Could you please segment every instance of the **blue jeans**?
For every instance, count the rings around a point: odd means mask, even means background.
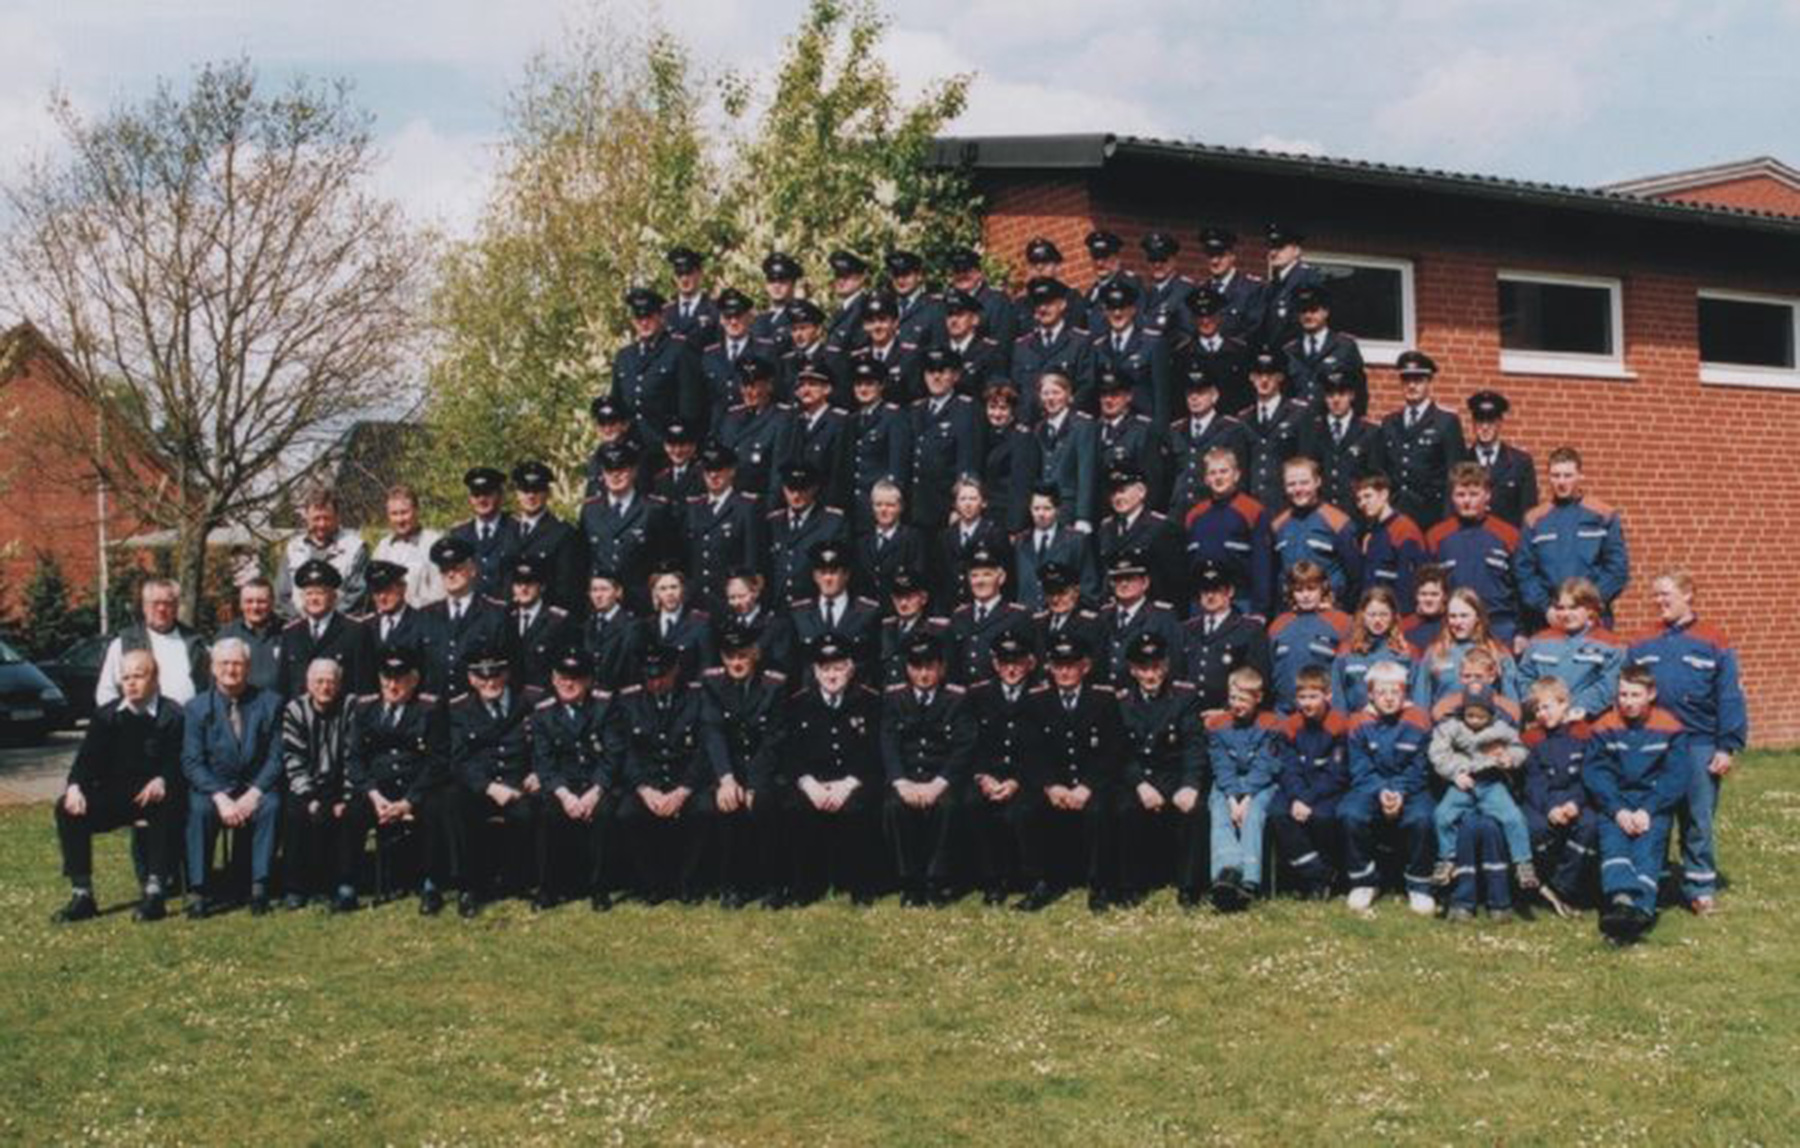
[[[1721,779],[1709,772],[1708,767],[1717,747],[1709,742],[1690,742],[1691,769],[1685,802],[1680,811],[1680,836],[1683,897],[1690,901],[1698,897],[1715,895],[1717,882],[1714,820]]]
[[[1208,799],[1210,818],[1210,877],[1216,881],[1225,869],[1238,868],[1246,885],[1255,886],[1260,884],[1264,826],[1268,807],[1274,792],[1273,786],[1251,794],[1248,808],[1240,826],[1233,826],[1230,814],[1230,798],[1216,789],[1211,790]]]
[[[221,824],[212,796],[190,791],[186,834],[186,846],[189,884],[197,892],[207,880],[212,841]],[[253,883],[267,884],[272,864],[280,804],[279,796],[273,792],[263,794],[250,823],[252,834],[251,870]]]
[[[1656,910],[1659,879],[1664,865],[1670,821],[1667,815],[1652,815],[1649,831],[1634,837],[1625,834],[1612,818],[1602,818],[1599,827],[1602,891],[1607,901],[1620,892],[1629,896],[1634,907],[1653,914]]]
[[[1448,787],[1438,802],[1434,817],[1439,858],[1452,858],[1456,849],[1456,827],[1460,820],[1472,810],[1478,810],[1498,823],[1505,837],[1510,857],[1514,864],[1530,861],[1532,857],[1529,834],[1525,820],[1506,785],[1498,781],[1477,781],[1471,789],[1466,791],[1454,785]]]

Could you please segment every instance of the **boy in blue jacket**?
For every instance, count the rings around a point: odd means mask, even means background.
[[[1213,784],[1209,796],[1211,847],[1211,901],[1222,913],[1247,908],[1259,887],[1264,823],[1284,756],[1284,741],[1277,718],[1262,710],[1265,685],[1261,672],[1244,665],[1229,676],[1227,713],[1215,715],[1206,723]]]
[[[1350,783],[1346,757],[1347,718],[1332,708],[1326,673],[1316,666],[1300,670],[1296,680],[1296,712],[1282,723],[1282,732],[1288,743],[1270,810],[1269,828],[1276,838],[1280,855],[1295,874],[1299,895],[1308,900],[1329,897],[1335,877],[1333,863],[1341,859],[1342,845],[1338,806]]]
[[[1589,731],[1584,724],[1571,720],[1572,700],[1568,685],[1553,676],[1534,682],[1529,693],[1536,720],[1523,736],[1528,753],[1524,768],[1523,810],[1536,856],[1542,858],[1546,878],[1539,893],[1561,917],[1570,917],[1593,866],[1598,836],[1598,821],[1582,783],[1582,768],[1588,751]]]
[[[1427,784],[1430,719],[1422,710],[1407,704],[1405,668],[1386,662],[1374,668],[1367,677],[1373,711],[1352,717],[1347,735],[1351,788],[1339,806],[1346,836],[1346,864],[1351,887],[1345,904],[1354,911],[1367,912],[1377,895],[1379,883],[1375,847],[1378,836],[1391,838],[1406,860],[1405,873],[1409,909],[1421,915],[1435,915],[1437,905],[1429,890],[1436,845],[1433,829],[1434,805]]]
[[[1654,674],[1644,666],[1631,666],[1622,672],[1615,708],[1594,723],[1590,745],[1583,767],[1583,781],[1602,817],[1599,829],[1602,892],[1605,899],[1599,923],[1601,931],[1615,944],[1626,945],[1638,940],[1655,925],[1659,877],[1663,867],[1671,819],[1687,792],[1690,764],[1685,733],[1679,719],[1656,705],[1657,692]]]

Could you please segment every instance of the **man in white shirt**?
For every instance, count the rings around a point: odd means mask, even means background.
[[[408,485],[395,485],[386,494],[386,512],[390,532],[379,541],[373,551],[373,558],[397,564],[406,569],[406,604],[416,610],[444,598],[443,583],[436,567],[429,559],[430,548],[442,535],[440,531],[423,527],[420,522],[416,492]]]
[[[95,707],[103,707],[121,696],[121,663],[123,654],[135,650],[148,650],[157,661],[159,694],[183,706],[207,685],[209,660],[203,639],[177,621],[179,584],[171,579],[155,578],[145,581],[141,590],[142,622],[126,627],[109,645],[95,686]]]

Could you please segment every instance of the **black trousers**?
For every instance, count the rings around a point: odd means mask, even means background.
[[[711,787],[702,787],[692,792],[676,815],[662,818],[652,813],[635,789],[619,801],[619,826],[641,893],[665,897],[684,896],[699,892],[699,874],[704,859],[712,817]]]
[[[785,888],[790,882],[786,852],[782,847],[780,799],[774,786],[751,792],[746,785],[745,792],[754,794],[754,804],[748,808],[741,806],[732,813],[719,812],[716,803],[716,790],[708,794],[711,811],[711,842],[717,858],[720,887],[745,895],[772,888]]]
[[[481,894],[534,887],[540,879],[542,805],[537,795],[523,794],[501,807],[484,792],[476,793],[463,790],[462,795],[462,816],[457,819],[463,835],[455,854],[459,860],[456,867],[464,890]]]
[[[63,873],[72,883],[89,884],[92,878],[92,837],[97,834],[131,826],[140,819],[146,823],[144,831],[136,836],[143,850],[146,875],[168,876],[173,829],[183,822],[174,812],[182,808],[169,798],[140,808],[132,801],[141,787],[94,786],[82,789],[88,807],[81,817],[69,816],[59,796],[54,812],[63,861]]]
[[[590,821],[572,820],[554,795],[545,796],[539,839],[538,865],[542,883],[554,893],[610,892],[609,850],[616,846],[619,799],[616,789],[602,792]]]
[[[1122,787],[1115,795],[1116,834],[1118,843],[1120,884],[1131,892],[1143,892],[1160,886],[1171,873],[1165,862],[1173,849],[1173,881],[1179,890],[1198,891],[1207,869],[1205,846],[1210,817],[1203,790],[1190,813],[1182,814],[1171,801],[1180,784],[1173,779],[1149,779],[1165,801],[1160,811],[1153,813],[1145,808],[1135,786]]]
[[[954,786],[950,787],[930,806],[918,809],[905,803],[891,785],[886,785],[883,803],[883,826],[901,886],[907,890],[921,890],[927,883],[946,884],[952,879],[953,849],[962,820],[964,799]]]
[[[1027,878],[1062,885],[1076,879],[1085,883],[1091,891],[1111,889],[1111,851],[1114,823],[1112,796],[1106,789],[1095,789],[1083,809],[1071,812],[1053,807],[1041,790],[1033,794],[1032,804],[1026,816],[1023,865]]]
[[[340,883],[346,882],[341,841],[350,812],[350,803],[346,801],[343,818],[333,814],[331,801],[320,801],[316,811],[307,809],[313,798],[289,795],[284,797],[281,809],[281,869],[284,889],[288,893],[311,894],[326,891],[324,872],[328,865],[336,871],[330,877]]]
[[[974,840],[976,862],[983,887],[989,890],[1011,890],[1022,879],[1033,883],[1042,877],[1041,870],[1026,870],[1023,861],[1029,850],[1028,835],[1035,790],[1023,784],[1010,799],[1002,802],[990,801],[976,787],[968,797],[964,811],[964,820]]]
[[[859,786],[836,813],[820,812],[797,786],[788,791],[783,830],[791,843],[790,861],[793,887],[805,897],[821,895],[828,887],[858,895],[873,892],[872,856],[877,828],[877,800],[869,784]]]
[[[424,877],[441,889],[453,884],[459,876],[455,822],[458,811],[450,787],[439,787],[427,792],[416,804],[413,813],[414,832],[421,841],[421,860]],[[373,804],[366,793],[352,794],[338,838],[340,851],[338,865],[340,880],[353,884],[370,832],[377,829],[377,820]],[[384,787],[382,795],[392,802],[405,796],[397,789],[390,791]]]

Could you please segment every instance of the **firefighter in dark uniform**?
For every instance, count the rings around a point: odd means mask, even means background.
[[[1036,237],[1028,241],[1024,249],[1027,285],[1032,279],[1043,278],[1063,282],[1063,256],[1054,243],[1044,237]],[[1035,314],[1039,302],[1031,298],[1028,292],[1014,300],[1013,307],[1015,336],[1032,330],[1037,321]],[[1073,327],[1084,331],[1088,329],[1090,321],[1085,299],[1078,291],[1068,289],[1064,319]]]
[[[695,464],[699,440],[696,429],[678,420],[665,429],[664,444],[665,464],[652,477],[649,487],[649,494],[667,503],[678,513],[690,497],[700,493],[703,486],[700,468]]]
[[[1162,424],[1155,423],[1146,415],[1134,410],[1131,381],[1126,377],[1104,369],[1098,374],[1099,414],[1097,421],[1098,461],[1103,473],[1121,466],[1141,470],[1146,484],[1146,498],[1151,506],[1160,509],[1167,505],[1171,461]]]
[[[1525,516],[1539,501],[1535,462],[1530,454],[1502,440],[1503,421],[1510,409],[1510,403],[1503,394],[1491,389],[1473,393],[1467,401],[1474,433],[1463,460],[1476,462],[1487,470],[1494,484],[1490,512],[1517,528],[1522,527]]]
[[[1101,649],[1105,640],[1098,611],[1086,604],[1092,600],[1077,567],[1053,560],[1038,572],[1044,599],[1043,607],[1032,616],[1032,627],[1036,650],[1045,652],[1061,637],[1071,635],[1080,637],[1089,650]]]
[[[1042,580],[1043,571],[1052,564],[1061,564],[1078,573],[1083,596],[1089,603],[1097,603],[1102,595],[1099,578],[1094,536],[1077,533],[1060,522],[1060,492],[1052,485],[1041,485],[1033,491],[1031,502],[1031,523],[1014,551],[1015,599],[1031,610],[1041,610],[1047,595]]]
[[[989,672],[992,644],[1005,632],[1028,635],[1031,615],[1024,607],[1005,600],[1003,591],[1007,580],[1007,555],[997,548],[984,545],[975,547],[967,554],[964,575],[970,594],[969,602],[957,607],[951,616],[950,632],[958,660],[951,668],[951,679],[965,685],[978,681]]]
[[[899,302],[891,292],[879,291],[869,296],[863,308],[863,325],[867,337],[862,346],[850,353],[850,363],[869,362],[876,365],[883,377],[883,397],[904,407],[923,392],[921,346],[901,338]]]
[[[517,522],[502,511],[502,502],[506,476],[496,468],[481,465],[465,472],[464,483],[473,515],[447,532],[448,536],[461,538],[470,544],[479,566],[478,593],[502,601],[507,600],[507,578],[519,542]]]
[[[1100,489],[1103,473],[1099,460],[1098,427],[1092,415],[1070,408],[1075,384],[1064,374],[1053,372],[1043,375],[1037,386],[1043,413],[1033,432],[1038,449],[1039,471],[1032,484],[1051,483],[1060,490],[1062,520],[1081,532],[1090,532],[1100,519]]]
[[[436,695],[419,691],[421,667],[412,651],[403,647],[384,652],[377,668],[379,694],[362,700],[353,711],[344,751],[350,797],[345,816],[340,871],[353,879],[370,831],[385,827],[401,828],[410,821],[422,828],[423,878],[419,911],[433,916],[443,908],[443,891],[458,878],[456,845],[460,838],[450,822],[461,810],[448,769],[449,725],[447,713]],[[353,895],[340,909],[355,907]]]
[[[1018,395],[1013,380],[1003,375],[994,375],[984,385],[983,401],[986,419],[983,435],[983,452],[979,473],[989,504],[990,514],[1012,534],[1020,533],[1029,522],[1029,498],[1031,490],[1038,484],[1042,469],[1037,438],[1031,429],[1017,421]]]
[[[698,681],[701,670],[715,663],[712,620],[705,611],[693,608],[690,603],[688,582],[682,565],[677,559],[665,558],[656,565],[650,579],[651,610],[640,623],[640,648],[659,645],[674,651],[678,658],[684,681]]]
[[[1100,570],[1111,570],[1118,560],[1128,554],[1141,555],[1148,565],[1151,599],[1170,604],[1178,614],[1186,602],[1186,541],[1179,526],[1163,514],[1147,508],[1148,481],[1142,469],[1132,462],[1115,465],[1107,475],[1112,512],[1101,524],[1094,537]]]
[[[1139,305],[1139,313],[1146,329],[1174,342],[1185,340],[1193,334],[1186,302],[1195,285],[1194,281],[1176,271],[1175,259],[1180,250],[1180,242],[1164,232],[1151,232],[1140,241],[1151,273],[1143,286],[1143,296]]]
[[[825,343],[840,354],[847,354],[861,347],[868,340],[864,330],[864,308],[869,297],[868,283],[869,267],[865,260],[851,252],[839,250],[830,253],[828,260],[832,275],[832,290],[838,304],[824,332]]]
[[[382,656],[396,649],[411,650],[417,665],[424,665],[430,651],[442,645],[442,636],[434,633],[431,618],[424,610],[411,607],[406,600],[408,568],[400,563],[377,559],[370,562],[366,570],[365,581],[373,611],[361,620],[370,633],[369,641],[378,667]]]
[[[341,687],[347,694],[367,693],[373,681],[373,649],[369,628],[336,611],[337,594],[343,577],[336,567],[324,559],[308,559],[295,570],[292,581],[302,594],[302,615],[287,623],[280,636],[277,676],[279,693],[289,700],[305,693],[308,666],[316,659],[327,658],[336,661],[342,669]]]
[[[827,341],[824,313],[815,302],[803,299],[795,301],[788,308],[792,345],[779,359],[773,396],[778,403],[791,404],[795,399],[800,374],[807,368],[825,372],[828,399],[840,406],[849,406],[848,361],[845,353]]]
[[[948,618],[927,612],[931,604],[930,586],[925,576],[915,567],[902,567],[892,572],[884,584],[889,611],[880,624],[878,667],[878,678],[871,680],[883,687],[906,681],[905,652],[908,641],[918,634],[928,634],[938,639],[944,648],[948,660],[954,660],[954,647],[950,639]]]
[[[541,559],[527,555],[515,560],[512,579],[512,604],[508,612],[507,625],[514,681],[520,685],[545,690],[549,688],[551,668],[566,650],[579,644],[579,631],[575,622],[564,608],[547,602],[545,593],[548,573]]]
[[[715,436],[718,442],[734,451],[738,460],[735,480],[737,487],[749,495],[763,499],[776,493],[775,476],[793,454],[797,434],[794,408],[790,404],[774,402],[772,395],[778,368],[765,359],[749,358],[740,365],[740,403],[728,410]]]
[[[924,570],[929,563],[932,539],[925,531],[904,521],[906,495],[898,483],[880,479],[871,491],[868,499],[871,517],[868,529],[856,535],[853,550],[853,590],[860,595],[880,599],[893,573],[902,570]]]
[[[651,906],[675,898],[691,904],[700,898],[699,874],[710,832],[710,803],[696,796],[713,788],[713,773],[703,746],[702,691],[699,681],[682,680],[680,652],[657,642],[642,650],[643,685],[628,686],[616,695],[614,705],[627,792],[620,797],[619,825],[636,873],[638,892]]]
[[[810,367],[802,369],[796,383],[797,408],[794,413],[793,448],[789,457],[794,462],[806,464],[819,475],[821,500],[827,505],[841,510],[847,507],[851,498],[852,431],[849,417],[844,410],[828,405],[830,379],[820,370]]]
[[[1111,847],[1113,822],[1112,806],[1127,742],[1113,689],[1093,679],[1091,653],[1078,638],[1062,637],[1047,650],[1051,688],[1031,695],[1032,715],[1040,732],[1040,751],[1031,782],[1039,790],[1026,833],[1029,855],[1026,870],[1042,875],[1017,906],[1032,912],[1048,906],[1059,896],[1065,880],[1055,869],[1052,858],[1075,852],[1058,848],[1055,839],[1077,829],[1090,909],[1101,913],[1112,905]]]
[[[764,603],[766,579],[756,568],[740,567],[728,572],[726,587],[726,608],[714,621],[719,629],[733,625],[756,632],[762,667],[780,672],[791,679],[795,676],[796,656],[792,634],[783,613],[772,610]]]
[[[707,384],[708,416],[705,426],[716,431],[728,410],[737,404],[740,398],[739,382],[743,363],[751,357],[773,361],[785,350],[773,340],[757,336],[752,332],[755,321],[754,303],[747,295],[735,288],[726,288],[718,297],[720,328],[718,339],[701,349],[701,368]]]
[[[1131,289],[1134,312],[1137,300],[1142,297],[1142,283],[1138,276],[1124,268],[1122,254],[1124,242],[1115,232],[1096,230],[1089,233],[1084,240],[1093,273],[1093,281],[1085,296],[1091,315],[1101,304],[1101,296],[1110,286],[1121,285]]]
[[[1220,298],[1219,332],[1224,338],[1242,343],[1257,341],[1263,326],[1264,283],[1261,277],[1238,269],[1236,255],[1237,235],[1223,227],[1207,227],[1200,232],[1200,239],[1208,267],[1208,278],[1201,284]],[[1190,310],[1197,297],[1190,293]]]
[[[806,904],[821,898],[829,887],[849,894],[856,905],[873,903],[871,860],[881,794],[877,791],[881,774],[879,744],[880,696],[857,681],[854,656],[850,646],[835,635],[825,635],[811,649],[812,681],[790,700],[782,761],[791,785],[785,836],[792,846],[791,868],[795,903]]]
[[[812,594],[811,551],[819,543],[844,544],[850,536],[843,513],[835,508],[818,505],[820,474],[810,463],[794,462],[783,469],[781,479],[784,507],[766,514],[768,597],[771,608],[782,609]]]
[[[544,691],[512,682],[505,653],[495,650],[476,653],[467,664],[469,690],[450,704],[450,767],[461,788],[460,838],[456,853],[464,879],[457,910],[463,918],[475,916],[486,898],[503,891],[508,882],[519,889],[538,884],[539,780],[532,766],[529,719]]]
[[[965,804],[977,731],[963,688],[946,681],[944,648],[938,638],[925,632],[911,636],[904,653],[906,680],[886,688],[881,715],[880,748],[886,783],[883,805],[884,826],[900,881],[903,906],[944,905],[953,898],[952,863]]]
[[[719,310],[715,302],[706,295],[703,280],[704,259],[697,251],[684,247],[677,247],[668,251],[667,258],[675,283],[676,294],[664,310],[665,322],[670,334],[685,341],[697,350],[715,341],[719,331]]]
[[[680,544],[669,504],[657,496],[638,494],[634,481],[640,459],[628,444],[612,444],[601,459],[603,491],[585,502],[579,520],[589,551],[589,568],[614,570],[624,581],[627,602],[635,612],[642,612],[648,605],[647,579],[654,564]]]
[[[590,405],[590,413],[599,442],[590,454],[586,467],[583,498],[591,498],[602,490],[600,458],[607,446],[616,443],[629,444],[643,457],[643,443],[633,423],[631,414],[619,400],[610,394],[594,398]],[[647,473],[639,477],[647,480]]]
[[[1186,416],[1172,424],[1168,435],[1171,469],[1175,472],[1167,502],[1170,516],[1186,523],[1191,512],[1209,496],[1206,481],[1206,455],[1215,448],[1229,450],[1236,459],[1240,474],[1248,472],[1252,443],[1249,433],[1240,420],[1224,413],[1220,405],[1220,387],[1206,368],[1194,367],[1186,377]]]
[[[856,660],[860,681],[875,682],[882,611],[877,600],[851,595],[851,548],[842,540],[814,542],[809,553],[810,574],[815,594],[794,602],[787,616],[795,642],[805,649],[829,633],[848,646]]]
[[[1105,317],[1105,325],[1092,335],[1096,377],[1112,374],[1128,381],[1133,412],[1152,421],[1157,426],[1164,426],[1174,417],[1176,385],[1168,338],[1140,325],[1136,288],[1127,283],[1114,283],[1101,290],[1097,311]]]
[[[896,302],[898,317],[898,340],[923,350],[943,345],[946,337],[945,317],[941,299],[926,291],[923,259],[913,251],[897,250],[889,253],[884,261],[889,287]]]
[[[686,567],[691,590],[700,605],[710,613],[722,616],[726,611],[725,586],[732,569],[759,567],[767,551],[764,539],[765,515],[758,498],[736,489],[735,476],[740,456],[730,447],[713,440],[701,448],[699,464],[704,478],[704,491],[690,498],[685,508]]]
[[[1272,675],[1271,651],[1264,627],[1258,620],[1237,612],[1233,604],[1237,592],[1230,567],[1214,562],[1202,562],[1192,573],[1197,609],[1184,625],[1184,662],[1179,676],[1196,686],[1203,717],[1226,712],[1229,674],[1240,666],[1249,665],[1268,678]]]
[[[1381,423],[1383,458],[1394,486],[1393,505],[1426,532],[1445,517],[1448,503],[1448,476],[1451,467],[1465,456],[1464,438],[1458,416],[1432,401],[1431,388],[1437,369],[1435,362],[1423,352],[1412,350],[1401,353],[1396,362],[1405,400],[1402,408],[1386,416]]]
[[[515,556],[540,559],[545,571],[544,593],[546,601],[576,615],[585,608],[587,557],[585,544],[578,530],[547,508],[549,493],[555,481],[554,472],[544,463],[533,460],[516,464],[511,475],[517,509],[514,518],[516,526]]]
[[[768,908],[780,908],[787,902],[789,881],[784,857],[778,857],[780,806],[789,783],[783,755],[789,682],[785,675],[764,663],[758,629],[729,623],[720,629],[718,641],[722,665],[706,670],[702,679],[702,737],[714,781],[711,793],[701,792],[713,809],[723,908],[739,909],[760,891]]]
[[[1205,863],[1206,813],[1206,736],[1195,687],[1174,679],[1172,646],[1157,634],[1147,633],[1136,638],[1126,652],[1132,681],[1117,694],[1127,749],[1115,804],[1120,843],[1120,884],[1125,902],[1134,903],[1162,882],[1155,877],[1153,859],[1167,844],[1168,828],[1174,826],[1175,886],[1182,905],[1197,903]]]
[[[968,601],[971,594],[964,575],[971,556],[976,549],[991,551],[1005,564],[1006,582],[1005,596],[1011,598],[1014,581],[1012,545],[1005,528],[986,513],[986,503],[978,481],[968,476],[956,480],[952,493],[955,514],[950,523],[939,527],[935,533],[935,544],[928,552],[930,560],[927,573],[936,576],[935,597],[947,606]]]
[[[1031,305],[1032,324],[1016,339],[1012,352],[1012,377],[1021,397],[1020,419],[1028,424],[1037,422],[1041,414],[1040,381],[1045,374],[1059,374],[1071,381],[1071,401],[1075,408],[1091,414],[1095,407],[1093,346],[1085,330],[1075,326],[1067,317],[1067,302],[1072,293],[1059,279],[1040,277],[1030,280],[1023,300]]]
[[[946,258],[952,288],[977,300],[980,311],[979,334],[993,340],[1005,355],[1018,332],[1014,303],[1006,293],[986,280],[979,253],[967,246],[951,249]]]
[[[1242,413],[1242,422],[1250,437],[1251,457],[1245,490],[1266,507],[1278,508],[1285,504],[1286,498],[1283,470],[1287,461],[1303,454],[1309,442],[1312,412],[1304,403],[1281,396],[1286,375],[1286,361],[1279,352],[1265,349],[1254,354],[1249,369],[1256,400]]]
[[[1320,463],[1323,481],[1322,500],[1347,512],[1356,508],[1355,484],[1358,479],[1385,471],[1380,427],[1356,414],[1354,407],[1358,390],[1355,379],[1340,372],[1329,372],[1321,380],[1322,404],[1310,429],[1311,444],[1304,451]]]
[[[551,668],[551,695],[539,702],[530,719],[532,762],[543,796],[540,901],[547,906],[568,890],[586,889],[594,912],[611,909],[611,878],[605,865],[621,791],[619,747],[608,740],[617,736],[618,724],[612,720],[613,694],[593,687],[591,664],[580,651],[565,651]],[[577,860],[576,875],[557,873],[557,862],[570,855]]]
[[[624,686],[640,681],[637,658],[641,635],[638,617],[625,605],[623,580],[617,571],[599,567],[589,575],[589,611],[582,632],[582,648],[592,667],[597,688],[615,693]]]
[[[1240,338],[1225,333],[1223,321],[1229,305],[1225,297],[1209,284],[1203,284],[1190,293],[1188,305],[1196,328],[1193,337],[1175,349],[1174,356],[1189,379],[1198,371],[1214,381],[1219,391],[1217,406],[1222,413],[1235,416],[1253,401],[1254,393],[1248,380],[1248,368],[1252,353],[1250,346]]]
[[[952,489],[958,478],[979,473],[984,417],[972,399],[959,392],[963,365],[955,351],[934,347],[922,356],[926,393],[907,408],[913,454],[910,465],[910,520],[925,531],[939,528],[951,517]]]
[[[635,430],[648,450],[660,455],[664,430],[673,421],[699,426],[707,417],[707,390],[696,345],[666,331],[662,297],[649,288],[634,288],[627,293],[626,302],[634,337],[614,354],[612,365],[612,393],[633,420]]]
[[[1265,346],[1280,348],[1300,333],[1299,312],[1293,297],[1303,288],[1324,286],[1324,279],[1318,269],[1304,260],[1301,246],[1304,237],[1296,230],[1279,223],[1269,223],[1265,229],[1269,266],[1269,274],[1263,290],[1263,321],[1261,340]]]
[[[1002,344],[980,330],[983,311],[980,296],[952,287],[943,296],[946,327],[945,346],[960,357],[963,368],[959,384],[960,391],[979,401],[982,397],[982,389],[991,377],[1009,374],[1009,355],[1011,343]]]
[[[456,698],[467,690],[466,662],[474,652],[505,647],[507,631],[506,604],[476,593],[477,570],[473,547],[463,539],[447,535],[434,543],[428,555],[439,570],[447,596],[423,609],[427,661],[422,664],[425,692],[441,698]]]
[[[885,377],[881,367],[869,359],[858,359],[852,366],[852,391],[857,404],[852,408],[851,523],[859,533],[871,528],[870,496],[877,484],[888,480],[904,491],[912,489],[913,465],[912,425],[906,410],[884,398]]]
[[[761,264],[769,308],[755,316],[750,329],[754,338],[773,344],[776,358],[786,353],[793,345],[789,307],[796,301],[797,282],[804,277],[803,269],[795,259],[783,252],[771,252]]]
[[[1143,633],[1153,633],[1173,648],[1181,642],[1181,623],[1171,603],[1165,600],[1152,600],[1150,596],[1151,578],[1149,555],[1138,549],[1118,554],[1107,567],[1112,600],[1099,611],[1098,627],[1103,645],[1095,647],[1096,680],[1121,687],[1130,681],[1126,656],[1131,644]]]
[[[1294,304],[1299,309],[1300,333],[1282,348],[1288,359],[1290,394],[1316,409],[1323,409],[1323,379],[1334,374],[1342,375],[1355,390],[1354,413],[1359,417],[1366,416],[1369,401],[1366,371],[1359,346],[1353,337],[1329,327],[1331,298],[1328,288],[1302,288],[1294,294]]]
[[[976,744],[970,766],[969,821],[972,827],[985,905],[998,906],[1019,887],[1021,877],[1035,885],[1042,874],[1021,871],[1027,848],[1024,838],[1035,803],[1042,800],[1042,792],[1033,782],[1040,759],[1040,733],[1033,711],[1032,694],[1049,688],[1032,683],[1037,663],[1031,642],[1011,632],[996,640],[991,651],[992,676],[969,688],[966,702],[976,726]]]

